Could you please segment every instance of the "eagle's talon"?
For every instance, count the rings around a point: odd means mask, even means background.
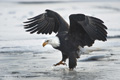
[[[61,61],[58,63],[53,65],[56,66],[60,65],[60,64],[68,66],[67,65],[66,63],[63,63],[63,61]]]
[[[55,64],[52,66],[57,66],[59,64]]]
[[[62,64],[67,66],[67,64],[65,63]]]

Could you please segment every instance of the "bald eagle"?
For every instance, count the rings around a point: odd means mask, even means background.
[[[108,28],[102,23],[105,23],[101,20],[95,17],[89,16],[82,14],[72,14],[69,16],[70,24],[70,26],[57,12],[50,10],[46,9],[45,11],[46,12],[32,18],[29,18],[28,21],[24,22],[25,23],[24,27],[26,30],[26,31],[31,33],[31,34],[35,33],[40,34],[51,34],[52,32],[56,33],[56,36],[54,38],[45,40],[44,44],[43,42],[43,47],[48,44],[52,45],[52,47],[61,51],[62,55],[62,60],[53,66],[61,65],[59,64],[65,65],[65,62],[68,57],[69,61],[69,69],[74,69],[77,65],[76,61],[80,56],[79,52],[82,50],[80,49],[85,47],[83,46],[87,46],[91,47],[95,40],[97,40],[106,41],[107,33],[106,29]]]

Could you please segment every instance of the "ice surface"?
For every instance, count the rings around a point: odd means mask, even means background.
[[[56,66],[58,67],[51,66],[61,60],[61,53],[57,50],[55,50],[50,46],[49,45],[44,48],[42,47],[42,43],[43,43],[45,39],[53,37],[55,35],[54,32],[51,36],[47,35],[42,35],[32,34],[26,33],[23,27],[23,22],[27,20],[27,18],[29,18],[37,15],[43,13],[45,9],[51,9],[56,11],[60,13],[69,24],[69,20],[68,18],[70,14],[78,13],[82,13],[88,15],[97,17],[103,20],[108,28],[108,36],[113,36],[120,35],[120,2],[112,1],[114,2],[80,2],[68,3],[40,4],[30,4],[8,3],[0,3],[0,80],[119,80],[120,78],[118,74],[120,74],[120,52],[120,41],[119,37],[117,38],[110,38],[105,42],[96,41],[92,48],[85,47],[86,51],[90,51],[90,53],[86,55],[82,55],[80,59],[78,59],[78,64],[75,70],[74,71],[70,71],[68,70],[68,66]],[[101,55],[111,55],[111,57],[106,57],[108,58],[98,60],[88,61],[81,62],[81,60],[90,59],[92,55],[93,56],[100,56],[101,58]]]

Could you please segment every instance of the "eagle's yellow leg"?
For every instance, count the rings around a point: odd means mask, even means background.
[[[59,62],[53,65],[55,66],[62,65],[60,64],[65,65],[67,64],[62,61]]]

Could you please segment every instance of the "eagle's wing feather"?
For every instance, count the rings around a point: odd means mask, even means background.
[[[74,37],[74,41],[78,41],[76,42],[82,46],[82,47],[86,45],[88,46],[92,46],[92,45],[94,42],[94,40],[99,40],[106,41],[107,33],[106,31],[107,27],[102,23],[105,23],[101,20],[97,18],[89,16],[87,16],[83,14],[73,14],[69,16],[70,20],[70,28],[69,32],[70,36]]]
[[[53,11],[49,10],[46,10],[46,13],[43,13],[39,15],[32,18],[29,18],[28,21],[24,22],[26,25],[23,25],[26,27],[23,27],[27,30],[26,31],[31,33],[31,34],[36,32],[38,34],[42,33],[43,34],[49,34],[47,33],[51,34],[53,32],[57,33],[58,31],[58,33],[62,31],[68,31],[68,25],[66,21],[57,13]]]

